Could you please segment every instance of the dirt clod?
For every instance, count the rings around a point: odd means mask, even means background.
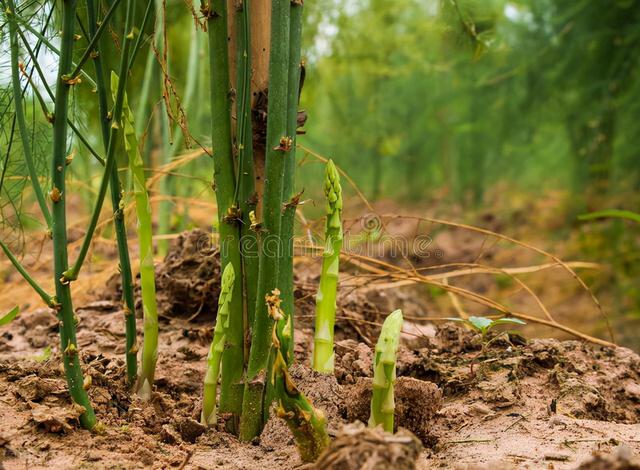
[[[435,384],[410,377],[398,377],[395,386],[395,399],[396,403],[395,424],[406,428],[418,436],[425,445],[432,446],[437,439],[433,434],[433,417],[440,407],[442,399],[442,393]],[[370,406],[372,391],[370,378],[363,378],[358,380],[354,386],[350,387],[345,400],[345,413],[348,421],[357,420],[367,422],[370,414]]]
[[[207,430],[206,426],[193,419],[189,418],[185,418],[178,423],[178,429],[182,438],[187,442],[194,443],[199,436],[203,434]]]
[[[409,470],[416,468],[416,461],[422,448],[419,440],[407,430],[401,429],[394,435],[384,432],[380,428],[372,429],[366,427],[361,423],[355,423],[343,427],[330,446],[320,457],[313,468],[317,469],[352,470],[364,469],[369,470],[384,470],[388,469]]]

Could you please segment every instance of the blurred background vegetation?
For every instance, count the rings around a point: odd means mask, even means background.
[[[320,200],[322,166],[305,149],[330,157],[350,175],[369,200],[388,211],[445,216],[452,220],[477,224],[541,245],[562,257],[600,262],[604,269],[586,278],[624,331],[626,322],[640,319],[640,226],[632,221],[608,218],[580,222],[578,215],[609,208],[639,211],[640,153],[637,140],[640,133],[640,3],[635,0],[380,0],[306,0],[305,7],[304,48],[306,78],[300,104],[307,114],[306,134],[300,137],[298,186],[310,200]],[[156,59],[139,61],[130,81],[132,87],[143,87],[146,71],[152,87],[147,103],[134,103],[144,142],[149,173],[187,152],[185,141],[194,149],[209,145],[206,40],[195,41],[193,14],[183,0],[166,0],[167,51],[146,47],[140,52]],[[197,224],[188,198],[211,198],[211,163],[205,157],[176,168],[155,191],[156,201],[166,205],[167,231],[173,233]],[[0,92],[2,171],[12,175],[26,175],[19,159],[9,156],[21,152],[18,143],[8,146],[11,129],[10,103],[6,27],[0,33]],[[22,211],[24,179],[5,179],[0,196],[4,231],[33,226],[27,209]],[[163,75],[157,61],[166,53],[165,69],[177,93],[168,99],[177,117],[177,96],[183,97],[188,80],[195,80],[195,97],[182,103],[189,128],[187,139],[162,110]],[[89,135],[95,148],[100,148],[97,114],[90,84],[74,88],[74,122]],[[77,210],[82,213],[99,181],[96,163],[81,144],[69,142],[79,163],[73,166],[81,197]],[[45,24],[51,3],[26,2],[25,12]],[[26,109],[31,121],[45,125],[36,101]],[[41,139],[34,133],[34,146],[46,156],[48,145],[44,131]],[[307,206],[310,215],[321,215],[321,203]],[[189,65],[189,57],[196,53],[199,59]],[[56,62],[51,60],[51,81]],[[625,343],[638,340],[633,334]]]

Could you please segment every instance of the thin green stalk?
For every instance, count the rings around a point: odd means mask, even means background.
[[[371,412],[369,422],[370,427],[382,426],[385,431],[393,433],[395,405],[394,394],[394,386],[396,379],[396,357],[403,321],[402,310],[395,310],[385,320],[375,349],[374,366],[373,391],[371,403]]]
[[[167,174],[159,181],[159,193],[162,198],[159,203],[158,212],[158,235],[165,235],[169,233],[173,216],[173,208],[174,204],[170,199],[171,192],[170,188],[173,178],[171,174]],[[171,161],[172,157],[171,132],[168,114],[170,110],[166,109],[167,103],[164,99],[161,103],[161,109],[159,117],[161,125],[160,125],[162,149],[160,159],[161,166],[168,165]],[[156,48],[160,56],[167,53],[164,49],[164,44],[163,39],[166,33],[165,29],[166,21],[163,0],[156,0],[156,28],[154,40],[156,41]],[[157,245],[157,252],[160,257],[165,257],[168,251],[169,243],[168,239],[159,239]],[[165,64],[166,69],[166,73],[170,73],[168,57]]]
[[[274,290],[271,295],[267,297],[268,310],[273,321],[272,330],[272,349],[271,354],[274,359],[269,382],[274,391],[278,404],[277,415],[285,420],[295,439],[301,458],[305,462],[314,462],[328,445],[330,441],[327,432],[324,413],[313,406],[292,380],[283,353],[284,344],[281,336],[278,332],[286,329],[282,324],[287,324],[289,318],[281,307],[281,300],[279,290]]]
[[[257,297],[246,383],[243,398],[240,438],[246,441],[251,440],[261,432],[264,424],[264,393],[271,343],[271,324],[264,298],[278,285],[278,260],[283,248],[280,232],[282,211],[283,181],[286,157],[292,146],[292,138],[287,135],[287,109],[290,13],[289,0],[272,0],[272,6],[269,75],[269,95],[267,125],[265,174],[265,184],[263,198],[263,231],[261,235]]]
[[[290,39],[288,76],[287,115],[287,135],[293,139],[292,149],[287,155],[285,163],[283,191],[283,200],[285,204],[282,218],[281,235],[285,248],[280,260],[279,273],[279,287],[283,304],[283,310],[289,317],[286,322],[289,326],[290,336],[282,336],[283,346],[283,354],[288,365],[293,361],[294,337],[294,310],[293,259],[294,223],[298,200],[295,189],[296,154],[295,149],[300,86],[302,22],[303,4],[300,0],[291,1]]]
[[[216,424],[217,418],[216,410],[217,388],[220,372],[220,365],[226,342],[226,334],[230,320],[230,306],[232,298],[235,279],[235,274],[232,264],[227,264],[221,276],[221,289],[218,301],[218,307],[214,331],[213,338],[207,358],[207,368],[204,381],[203,394],[203,401],[201,419],[202,424],[211,426]]]
[[[48,307],[55,308],[56,306],[56,299],[45,291],[30,275],[6,245],[6,244],[0,241],[0,246],[17,271],[21,274],[27,283],[35,290]]]
[[[326,208],[325,245],[322,263],[322,269],[319,288],[316,297],[316,316],[314,340],[313,369],[319,372],[334,373],[334,333],[337,291],[339,276],[339,261],[343,238],[342,229],[342,198],[339,174],[333,162],[329,160],[326,166],[324,189],[327,203]]]
[[[239,241],[238,212],[235,197],[235,175],[231,136],[231,112],[227,35],[227,0],[214,0],[202,3],[202,10],[206,12],[209,40],[210,68],[210,84],[212,123],[212,144],[214,155],[214,177],[218,215],[220,243],[221,263],[223,268],[230,263],[238,277],[242,272]],[[244,327],[242,301],[242,282],[235,282],[233,292],[229,325],[226,337],[226,347],[222,357],[222,365],[223,373],[221,385],[220,410],[231,413],[238,419],[242,410],[242,397],[244,372]],[[235,427],[236,419],[231,427]]]
[[[251,52],[250,19],[250,0],[244,0],[240,14],[236,15],[237,47],[237,62],[238,66],[237,81],[237,141],[239,169],[238,174],[238,201],[242,220],[241,229],[241,244],[243,277],[244,309],[247,326],[253,323],[256,302],[256,295],[259,265],[258,260],[257,238],[252,219],[255,215],[257,197],[255,188],[251,112]]]
[[[137,376],[137,333],[135,313],[134,285],[128,248],[127,233],[123,209],[121,205],[122,197],[121,186],[116,165],[113,165],[110,176],[110,189],[114,223],[118,250],[124,306],[126,344],[125,355],[127,374],[127,381],[130,386],[134,386]],[[102,41],[98,41],[95,47],[97,53],[93,57],[96,79],[101,128],[104,148],[108,152],[109,139],[108,94],[101,57],[102,49]],[[88,1],[87,6],[88,25],[90,34],[96,37],[97,18],[94,1]],[[102,21],[101,27],[107,22],[106,16]]]
[[[89,33],[91,37],[90,41],[86,48],[84,53],[81,58],[75,66],[75,68],[70,75],[71,79],[77,77],[88,59],[98,54],[97,45],[104,32],[107,28],[111,17],[122,0],[114,0],[101,22],[99,27],[95,29],[96,23],[93,23],[93,28],[91,22],[89,22]],[[89,0],[86,8],[93,2]],[[92,4],[91,8],[95,11]]]
[[[21,136],[21,140],[24,156],[32,186],[38,203],[48,228],[51,228],[52,222],[52,217],[39,181],[34,160],[22,104],[22,95],[20,87],[20,76],[18,54],[18,45],[16,11],[14,0],[7,0],[10,11],[6,12],[9,19],[9,26],[11,57],[12,88],[15,112],[19,131]]]
[[[139,29],[140,33],[137,38],[132,50],[129,61],[129,69],[132,69],[137,55],[141,48],[143,41],[143,33],[146,27],[151,16],[152,7],[154,4],[153,2],[149,1],[145,10],[142,22]],[[141,135],[137,128],[136,130],[136,135]]]
[[[158,320],[153,253],[152,226],[151,206],[146,186],[144,163],[138,146],[133,119],[133,114],[128,105],[126,93],[124,97],[122,120],[124,127],[124,144],[133,181],[133,187],[136,206],[138,238],[140,257],[140,277],[143,311],[143,322],[144,336],[140,371],[138,379],[138,393],[144,401],[151,398],[157,358],[158,338]],[[119,77],[112,71],[111,78],[111,90],[118,89]],[[137,349],[134,342],[131,353],[135,353]]]
[[[80,365],[76,334],[76,319],[73,309],[70,286],[64,275],[68,267],[66,216],[66,183],[65,179],[66,167],[68,102],[71,84],[65,79],[71,68],[74,42],[74,29],[77,0],[64,0],[62,4],[62,26],[59,69],[56,84],[55,103],[55,120],[53,124],[52,189],[50,194],[53,202],[52,219],[52,231],[55,287],[58,306],[57,312],[60,323],[60,339],[64,367],[70,394],[75,403],[83,407],[84,411],[80,417],[81,424],[88,429],[93,429],[96,424],[96,418],[84,385],[83,373]]]
[[[136,0],[127,0],[127,8],[118,76],[123,77],[119,82],[113,109],[105,168],[93,212],[76,261],[71,269],[67,269],[63,274],[65,281],[71,281],[76,279],[87,255],[95,229],[97,225],[109,182],[115,165],[115,154],[122,127],[121,119],[129,62],[129,51],[135,35],[133,27],[133,19]]]

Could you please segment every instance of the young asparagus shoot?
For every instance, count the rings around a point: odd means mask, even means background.
[[[274,321],[272,333],[272,352],[274,358],[270,375],[278,406],[277,415],[285,420],[295,439],[301,458],[304,462],[314,462],[329,444],[329,439],[326,428],[326,419],[322,411],[315,408],[300,390],[296,386],[289,373],[287,364],[283,354],[284,344],[279,336],[278,332],[283,330],[281,323],[288,322],[288,316],[282,311],[280,293],[277,288],[266,299],[269,315]]]
[[[334,331],[336,307],[336,300],[339,272],[339,259],[343,241],[342,226],[342,198],[339,173],[330,159],[326,166],[326,172],[324,186],[327,216],[325,231],[325,242],[320,283],[316,299],[316,314],[313,361],[313,367],[316,371],[324,373],[333,373],[334,367]]]
[[[235,272],[232,264],[228,262],[223,271],[221,283],[221,290],[218,302],[218,307],[216,321],[213,338],[207,358],[207,368],[204,381],[203,396],[203,407],[201,417],[201,423],[210,426],[215,425],[217,419],[216,412],[216,398],[218,381],[220,374],[220,365],[223,352],[225,348],[226,332],[229,325],[231,298],[232,300],[233,288],[235,280]]]
[[[403,320],[402,311],[398,309],[391,313],[385,320],[377,343],[375,348],[373,390],[369,423],[369,427],[376,427],[381,425],[386,432],[393,433],[395,404],[394,395],[394,386],[396,378],[396,357]]]
[[[138,394],[145,400],[150,399],[154,377],[157,357],[158,335],[158,322],[152,237],[152,224],[151,207],[146,185],[143,160],[140,153],[133,120],[133,114],[128,104],[126,94],[123,101],[122,116],[122,121],[124,128],[124,143],[133,182],[133,189],[136,206],[138,236],[140,255],[140,277],[143,311],[143,329],[144,333],[141,363],[138,380]],[[113,91],[117,90],[119,77],[112,71],[111,78]],[[130,347],[131,352],[137,352],[137,343]]]

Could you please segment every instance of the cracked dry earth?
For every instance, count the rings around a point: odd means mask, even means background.
[[[629,349],[592,347],[581,342],[534,339],[528,341],[516,336],[494,341],[486,354],[479,356],[479,338],[454,323],[427,329],[432,333],[417,339],[413,334],[404,336],[399,354],[396,394],[396,422],[402,429],[394,437],[347,424],[368,419],[372,353],[371,346],[354,338],[377,337],[375,326],[365,326],[355,334],[352,325],[339,323],[336,335],[336,376],[318,375],[308,368],[312,333],[309,320],[302,320],[296,334],[296,364],[292,369],[292,377],[315,404],[327,414],[333,445],[317,464],[316,468],[357,469],[418,468],[502,469],[525,468],[640,469],[640,357]],[[144,404],[126,390],[124,382],[122,311],[110,292],[78,309],[80,320],[78,336],[86,373],[93,380],[89,392],[104,430],[93,434],[78,427],[78,411],[69,400],[59,362],[56,318],[45,308],[24,313],[0,332],[0,469],[69,468],[315,468],[301,463],[287,427],[275,417],[269,422],[260,438],[250,443],[241,443],[223,430],[224,424],[209,430],[198,423],[205,360],[212,329],[212,315],[198,290],[192,299],[181,298],[182,306],[162,305],[161,335],[156,386],[152,401]],[[203,269],[203,260],[170,257],[175,280],[186,281],[177,271],[181,265],[188,266],[191,286],[198,285],[198,268],[208,276],[220,274],[215,267],[215,252],[211,251]],[[297,313],[301,319],[309,318],[309,305],[299,279]],[[161,283],[159,297],[170,303],[172,287]],[[369,300],[352,297],[344,300],[352,311]],[[189,251],[186,239],[179,249]]]

